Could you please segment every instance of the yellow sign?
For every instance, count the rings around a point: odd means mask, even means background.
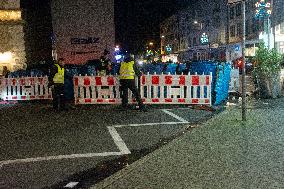
[[[17,21],[21,20],[21,11],[19,10],[0,10],[0,21]]]

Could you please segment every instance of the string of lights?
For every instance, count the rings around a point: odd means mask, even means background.
[[[268,0],[260,0],[255,4],[256,8],[256,11],[255,16],[258,18],[268,17],[270,16],[272,12],[271,7],[272,9],[271,4],[272,3]]]

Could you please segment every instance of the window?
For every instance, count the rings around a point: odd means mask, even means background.
[[[284,34],[284,23],[283,21],[280,25],[280,33],[283,34]]]
[[[235,7],[230,7],[230,19],[234,19],[235,11]]]
[[[191,47],[192,46],[192,42],[190,36],[188,39],[188,47]]]
[[[214,15],[214,23],[216,27],[220,27],[221,23],[220,22],[221,20],[219,15]]]
[[[239,2],[236,6],[236,16],[241,16],[242,14],[242,4],[240,3]]]
[[[256,34],[258,30],[257,28],[257,24],[253,19],[252,22],[252,31],[251,29],[252,33],[255,33]]]
[[[242,32],[243,34],[242,29],[242,24],[238,23],[237,26],[237,36],[242,36]]]
[[[230,27],[230,37],[235,37],[235,25],[231,26]]]
[[[252,30],[252,26],[251,26],[249,21],[246,21],[246,35],[247,37],[250,33],[251,35]]]
[[[197,38],[195,36],[193,39],[193,46],[196,46],[197,44]]]

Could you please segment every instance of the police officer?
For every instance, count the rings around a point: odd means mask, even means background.
[[[140,77],[141,73],[134,63],[134,61],[129,54],[128,54],[124,56],[124,61],[121,63],[119,71],[119,75],[122,94],[122,107],[123,109],[127,109],[128,101],[128,89],[130,89],[135,97],[135,98],[138,103],[139,109],[143,111],[146,111],[146,109],[141,99],[140,92],[139,94],[138,90],[135,85],[135,74]]]
[[[50,77],[49,82],[54,86],[52,86],[53,104],[53,108],[56,110],[60,110],[65,109],[64,87],[64,76],[65,72],[64,67],[65,63],[63,58],[59,58],[57,62],[55,62],[50,71]]]

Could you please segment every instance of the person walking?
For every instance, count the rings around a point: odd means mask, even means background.
[[[65,106],[64,89],[64,77],[65,73],[64,66],[65,65],[64,60],[63,58],[59,58],[58,61],[53,64],[51,68],[50,73],[49,81],[51,86],[52,86],[53,104],[53,108],[56,110],[65,110]]]
[[[128,54],[124,56],[124,60],[121,64],[119,70],[119,75],[121,88],[122,94],[122,108],[123,110],[127,109],[128,103],[128,90],[129,88],[132,92],[138,104],[139,108],[139,110],[146,111],[147,111],[142,101],[141,96],[135,84],[135,73],[139,78],[141,75],[141,73],[135,64],[134,60],[133,60],[129,54]]]

